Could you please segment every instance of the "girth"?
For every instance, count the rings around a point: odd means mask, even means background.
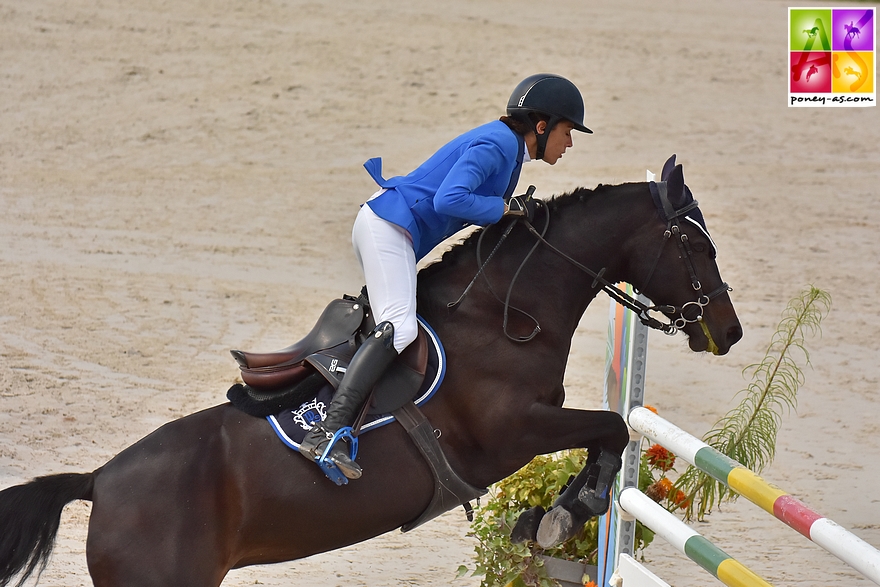
[[[474,487],[462,479],[450,465],[438,441],[433,427],[414,403],[410,402],[393,412],[396,419],[407,431],[431,469],[434,480],[434,492],[430,504],[418,518],[402,526],[401,531],[407,532],[444,513],[460,505],[464,507],[469,522],[473,519],[470,501],[487,493],[487,489]]]

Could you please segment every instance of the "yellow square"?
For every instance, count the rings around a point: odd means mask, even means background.
[[[833,52],[832,57],[832,91],[836,93],[872,93],[874,86],[874,64],[872,52]]]

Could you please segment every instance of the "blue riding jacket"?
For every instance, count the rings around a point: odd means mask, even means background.
[[[519,178],[524,152],[524,139],[501,121],[493,121],[463,134],[446,144],[419,167],[407,175],[384,179],[381,170],[381,158],[369,159],[364,166],[379,186],[388,190],[366,203],[378,216],[407,230],[411,236],[417,261],[423,257],[440,242],[470,224],[485,226],[499,221],[503,214],[506,200],[512,193]]]

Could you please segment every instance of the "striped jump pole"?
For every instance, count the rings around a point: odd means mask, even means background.
[[[644,407],[635,407],[629,412],[628,421],[630,427],[660,444],[682,459],[706,473],[769,513],[861,573],[876,584],[880,585],[880,551],[829,519],[815,512],[802,502],[781,489],[767,482],[750,470]]]
[[[771,587],[769,583],[720,549],[675,516],[634,487],[626,487],[618,497],[619,504],[625,511],[635,517],[687,557],[729,587]]]

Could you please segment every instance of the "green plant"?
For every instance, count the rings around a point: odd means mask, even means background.
[[[821,333],[820,323],[830,310],[831,298],[828,293],[811,286],[789,301],[763,360],[744,369],[745,374],[752,373],[752,382],[736,396],[742,396],[739,405],[717,421],[703,439],[707,444],[759,474],[774,459],[777,434],[782,412],[795,408],[797,390],[804,381],[803,371],[797,360],[803,360],[804,365],[810,365],[809,354],[805,346],[806,336]],[[701,520],[720,502],[736,500],[737,494],[707,474],[690,465],[675,484],[675,488],[686,496],[687,504],[684,514],[686,520],[696,519]]]
[[[476,510],[469,535],[476,537],[474,576],[482,576],[481,587],[503,587],[515,580],[528,587],[554,587],[559,584],[546,574],[541,555],[592,564],[596,564],[598,539],[598,518],[591,519],[576,536],[555,548],[545,550],[535,543],[515,544],[510,543],[510,533],[522,512],[538,505],[548,509],[573,476],[583,468],[587,458],[586,449],[574,449],[549,455],[539,455],[516,473],[492,486],[488,497]],[[638,524],[636,534],[636,548],[643,551],[653,539],[654,535],[649,529]],[[653,480],[655,467],[648,463],[643,452],[642,465],[646,472],[641,478],[640,487],[644,491]],[[458,577],[472,570],[463,564],[458,570]]]

